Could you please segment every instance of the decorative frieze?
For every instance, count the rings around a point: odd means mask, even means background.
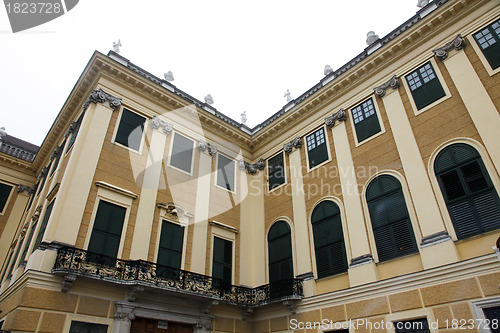
[[[302,141],[301,137],[296,137],[296,138],[287,143],[284,144],[283,148],[286,153],[289,154],[293,151],[293,147],[294,148],[300,149],[302,146]]]
[[[332,116],[325,118],[325,124],[330,128],[334,127],[336,121],[345,121],[346,119],[346,114],[344,110],[344,109],[341,108],[339,111],[335,112]]]
[[[73,134],[76,129],[77,123],[76,121],[72,121],[68,129],[65,133],[64,136],[66,139],[71,135]]]
[[[172,202],[168,202],[170,203],[157,203],[157,207],[165,209],[167,215],[171,218],[175,220],[176,220],[183,217],[186,213],[186,211],[183,207]]]
[[[400,82],[397,76],[395,74],[391,79],[381,85],[374,88],[375,95],[380,98],[384,97],[386,93],[386,91],[390,88],[397,90],[400,86]]]
[[[43,168],[42,169],[38,177],[38,181],[42,180],[41,179],[46,177],[48,173],[49,167],[47,166]]]
[[[49,161],[51,161],[58,157],[61,153],[63,149],[63,145],[59,145],[61,146],[56,147],[52,153],[49,159],[51,160]]]
[[[210,156],[214,157],[217,152],[217,146],[214,145],[206,142],[205,140],[200,140],[198,143],[198,150],[201,152],[207,152]]]
[[[108,102],[110,107],[114,110],[116,110],[121,104],[121,99],[113,96],[107,93],[101,89],[96,89],[91,92],[88,98],[83,104],[83,108],[85,111],[90,104],[91,103],[103,103]]]
[[[443,47],[433,50],[434,54],[438,59],[442,61],[446,59],[448,57],[448,53],[453,49],[458,50],[462,50],[465,46],[465,41],[463,37],[459,34],[455,39],[450,42],[445,44]]]
[[[164,134],[169,135],[173,130],[173,125],[165,121],[158,118],[159,117],[154,116],[151,120],[150,125],[152,129],[154,129],[158,130],[162,129]]]

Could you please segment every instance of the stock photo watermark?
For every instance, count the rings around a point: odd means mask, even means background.
[[[4,3],[11,27],[13,33],[22,31],[41,25],[57,18],[65,14],[74,8],[78,4],[79,0],[45,0],[41,1],[25,0],[4,0]]]

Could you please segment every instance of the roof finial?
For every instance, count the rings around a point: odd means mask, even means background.
[[[118,42],[113,42],[113,52],[118,53],[120,53],[120,48],[122,45],[120,40],[119,38]]]
[[[379,39],[379,36],[373,31],[369,31],[367,34],[366,44],[369,45],[370,45]]]
[[[212,98],[211,94],[208,94],[208,95],[204,97],[205,101],[205,103],[210,105],[214,103],[213,96]]]
[[[417,7],[422,8],[426,6],[428,3],[429,5],[430,0],[418,0],[417,5]]]
[[[167,73],[164,73],[164,76],[165,80],[169,82],[174,81],[174,77],[172,71],[168,71]]]
[[[330,65],[326,64],[328,65],[325,65],[324,71],[324,75],[326,76],[333,72],[333,70]]]
[[[247,120],[246,111],[242,111],[244,112],[240,114],[241,120],[241,122],[244,126],[246,124]]]
[[[5,129],[5,127],[1,127],[0,130],[0,141],[5,135],[6,137],[7,133]]]
[[[286,99],[287,103],[291,101],[291,95],[288,89],[287,90],[284,95],[284,96]]]

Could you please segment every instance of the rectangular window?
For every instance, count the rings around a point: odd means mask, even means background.
[[[430,333],[430,331],[428,323],[426,318],[420,318],[422,319],[417,319],[405,321],[396,322],[394,325],[396,333]]]
[[[273,157],[268,160],[268,175],[269,191],[285,183],[285,176],[284,157],[282,152],[277,155]]]
[[[74,125],[73,125],[74,127],[73,132],[71,136],[70,141],[67,148],[66,152],[70,150],[73,145],[75,141],[79,131],[85,112],[82,112],[82,113],[76,121]]]
[[[430,62],[428,62],[405,77],[417,108],[419,110],[433,103],[446,95],[446,94]]]
[[[230,289],[232,282],[232,242],[218,237],[214,237],[213,260],[212,268],[212,272],[213,284],[216,289]]]
[[[235,189],[235,162],[232,160],[218,153],[217,176],[217,185],[227,189],[227,190],[234,191]]]
[[[174,136],[171,154],[170,161],[170,165],[180,169],[188,173],[191,173],[191,169],[193,153],[193,149],[194,141],[191,140],[175,132]]]
[[[500,20],[498,20],[493,23],[475,34],[474,33],[474,37],[477,43],[480,47],[485,57],[493,69],[500,67]]]
[[[97,263],[101,263],[107,265],[114,266],[118,253],[124,221],[126,213],[126,208],[114,204],[106,201],[101,200],[97,209],[92,232],[88,247],[88,251],[96,255],[89,256],[89,260]]]
[[[118,128],[115,139],[115,142],[119,143],[134,150],[139,151],[142,140],[142,136],[145,124],[145,118],[137,114],[126,109],[123,110]]]
[[[359,142],[361,142],[377,133],[381,131],[379,120],[372,99],[370,98],[352,109],[351,111],[353,119],[357,140]]]
[[[32,252],[34,252],[39,246],[40,245],[44,235],[51,213],[55,199],[47,206],[47,207],[43,217],[43,219],[34,244]]]
[[[326,142],[326,136],[323,128],[320,128],[315,132],[307,136],[306,135],[307,150],[308,154],[309,168],[312,168],[322,163],[328,159],[328,154]]]
[[[5,208],[13,186],[8,185],[3,183],[0,183],[0,214],[4,212]]]
[[[72,321],[71,324],[70,328],[69,333],[107,333],[108,329],[108,325],[92,323],[76,321]]]
[[[184,233],[184,227],[178,224],[170,222],[163,220],[160,238],[157,262],[160,266],[161,265],[177,269],[181,268]]]

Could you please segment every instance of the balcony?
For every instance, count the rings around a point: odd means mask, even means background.
[[[231,285],[224,285],[220,280],[207,276],[187,271],[172,268],[141,260],[134,261],[130,260],[124,260],[108,257],[71,247],[63,246],[58,249],[57,257],[52,272],[56,274],[60,274],[73,277],[80,276],[128,286],[138,286],[147,287],[205,298],[217,301],[251,308],[282,301],[299,300],[303,298],[302,280],[296,279],[285,280],[274,284],[268,284],[253,288]]]

